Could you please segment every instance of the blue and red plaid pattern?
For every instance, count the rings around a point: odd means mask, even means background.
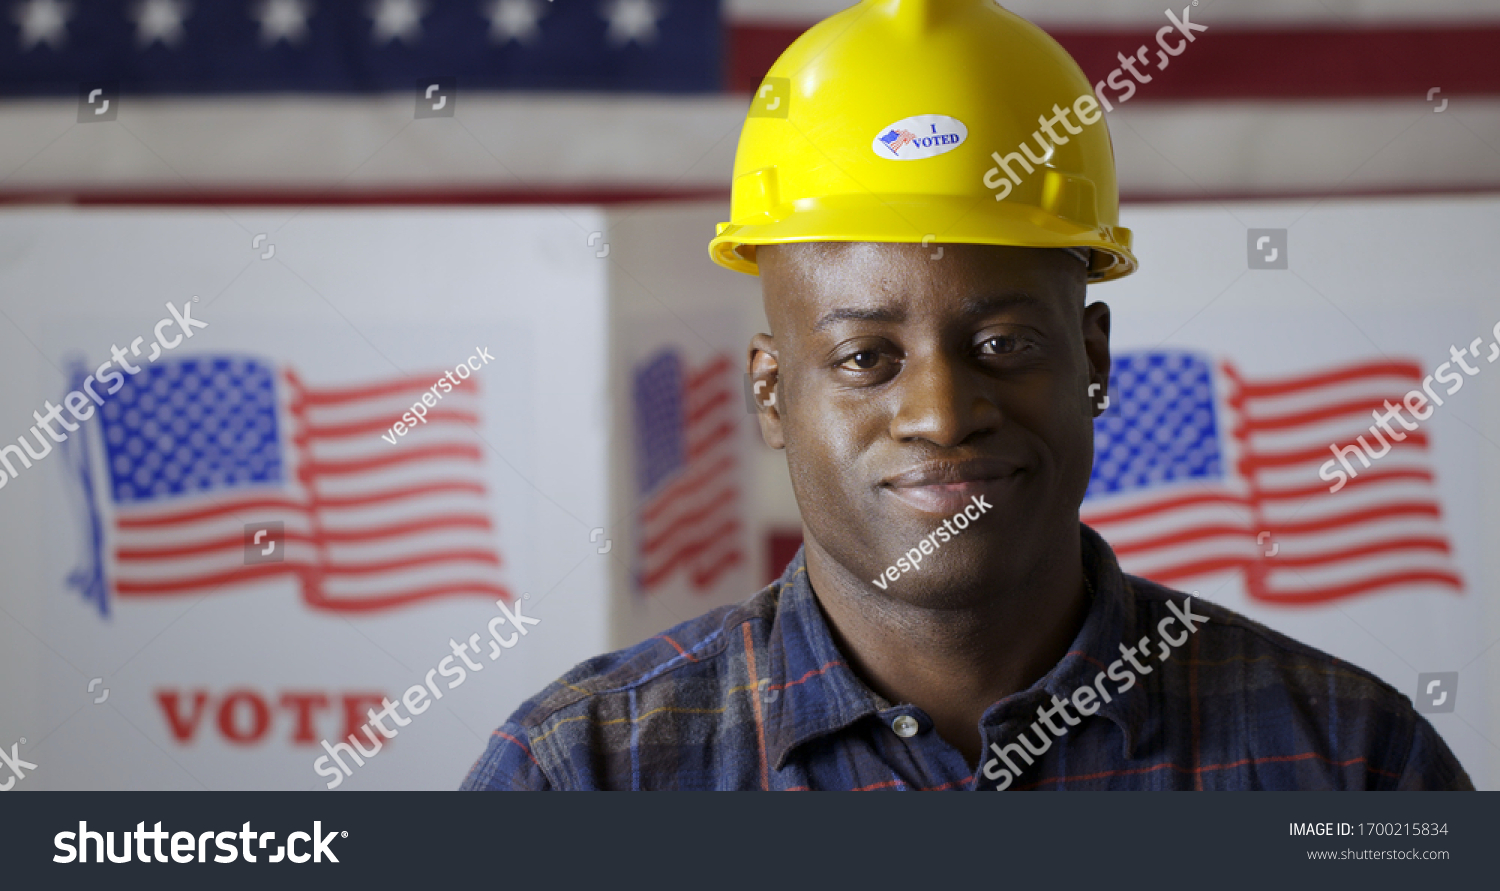
[[[858,679],[839,652],[820,613],[799,551],[780,580],[740,605],[718,609],[633,647],[584,662],[524,705],[494,735],[462,786],[468,790],[985,790],[995,787],[936,733],[920,707],[886,702]],[[1191,611],[1210,617],[1182,648],[1055,742],[1009,787],[1014,790],[1282,790],[1473,789],[1471,781],[1437,733],[1404,696],[1373,675],[1214,604],[1193,598]],[[1014,742],[1052,695],[1065,699],[1120,657],[1120,644],[1135,642],[1188,601],[1189,596],[1122,573],[1107,543],[1085,525],[1083,560],[1096,593],[1083,626],[1064,658],[1037,683],[990,706],[979,727],[986,748]],[[892,725],[902,715],[916,719],[919,731],[906,739]]]

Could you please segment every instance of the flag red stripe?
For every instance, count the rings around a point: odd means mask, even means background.
[[[732,535],[739,530],[739,518],[728,519],[718,527],[692,541],[687,543],[671,554],[668,559],[643,578],[642,583],[645,588],[653,587],[669,576],[678,564],[685,562],[698,555],[715,543],[716,539]]]
[[[710,397],[696,400],[686,419],[688,427],[690,428],[701,422],[720,409],[727,403],[731,401],[731,397],[727,389],[719,389]]]
[[[696,439],[689,445],[688,461],[696,460],[713,448],[736,434],[736,426],[726,420],[705,436]]]
[[[661,514],[681,499],[690,496],[700,487],[719,474],[729,472],[735,464],[733,456],[725,455],[712,464],[701,467],[692,471],[686,476],[671,483],[668,488],[658,495],[641,515],[642,522],[647,524],[659,518]]]
[[[1340,491],[1394,482],[1415,481],[1434,483],[1434,476],[1429,470],[1412,468],[1399,468],[1393,469],[1376,467],[1369,470],[1362,470],[1358,476],[1351,477]],[[1302,499],[1328,494],[1329,486],[1325,483],[1315,483],[1305,486],[1276,489],[1272,488],[1262,489],[1259,494],[1263,501],[1285,501]]]
[[[1085,511],[1086,515],[1085,522],[1091,525],[1111,524],[1131,521],[1187,507],[1218,504],[1239,508],[1248,507],[1248,499],[1222,492],[1195,492],[1118,510],[1093,513]]]
[[[194,577],[168,580],[142,581],[122,578],[115,581],[115,590],[121,596],[143,597],[174,594],[206,588],[214,588],[258,581],[270,577],[285,575],[299,575],[310,567],[295,561],[279,564],[266,564],[237,567],[233,569]]]
[[[400,414],[393,419],[373,419],[334,425],[307,425],[306,434],[314,439],[328,439],[345,438],[374,433],[391,433],[395,422],[401,420]],[[472,427],[479,423],[478,413],[457,409],[447,409],[439,408],[430,410],[425,417],[425,424],[457,423]],[[409,425],[413,430],[416,426]]]
[[[498,567],[502,564],[499,556],[491,550],[467,549],[450,549],[452,550],[425,552],[421,555],[400,559],[355,564],[332,562],[326,565],[325,574],[337,576],[360,576],[412,568],[446,562],[482,563]]]
[[[1293,413],[1274,416],[1260,416],[1246,415],[1237,429],[1259,432],[1291,429],[1337,418],[1347,415],[1357,415],[1372,418],[1383,410],[1385,401],[1393,401],[1387,396],[1384,401],[1378,399],[1364,398],[1323,405]],[[1397,421],[1387,420],[1397,432],[1403,432]]]
[[[118,526],[122,529],[140,529],[179,525],[236,513],[256,511],[284,511],[294,513],[306,513],[306,506],[288,499],[276,498],[258,498],[213,505],[199,509],[151,516],[130,516],[123,513],[118,517]]]
[[[1143,519],[1189,507],[1219,504],[1236,508],[1249,508],[1252,500],[1221,492],[1196,492],[1112,511],[1090,512],[1086,507],[1082,512],[1082,521],[1094,527]],[[1432,483],[1435,476],[1428,470],[1412,468],[1383,468],[1375,467],[1349,479],[1341,491],[1390,483],[1412,481]],[[1315,483],[1306,486],[1261,489],[1258,494],[1261,501],[1293,501],[1328,494],[1328,484]]]
[[[479,463],[483,454],[477,446],[458,444],[445,444],[404,449],[389,455],[354,460],[334,461],[315,461],[306,466],[311,474],[332,476],[354,474],[433,459],[455,459]]]
[[[333,598],[316,594],[309,599],[310,605],[333,612],[364,613],[397,607],[424,600],[450,596],[485,596],[513,602],[514,596],[507,588],[487,581],[470,581],[429,586],[395,595],[369,596],[356,599]]]
[[[1268,523],[1266,530],[1278,536],[1328,531],[1401,517],[1426,517],[1437,519],[1442,515],[1439,506],[1433,501],[1404,501],[1406,502],[1383,503],[1378,506],[1357,510],[1311,520]]]
[[[143,517],[121,516],[117,524],[123,529],[141,529],[184,524],[242,512],[270,510],[282,510],[295,513],[306,513],[307,506],[287,499],[254,499],[210,506],[188,511]],[[394,502],[433,494],[462,493],[483,496],[486,490],[481,484],[456,480],[411,486],[358,496],[323,496],[319,498],[320,506],[326,509],[361,507]]]
[[[1234,526],[1226,524],[1206,524],[1176,532],[1136,541],[1111,545],[1117,556],[1133,556],[1164,548],[1171,547],[1212,538],[1221,538],[1226,537],[1238,540],[1254,537],[1257,533],[1247,526]]]
[[[1224,372],[1236,385],[1236,396],[1231,403],[1241,403],[1248,400],[1283,396],[1364,379],[1377,379],[1381,377],[1392,377],[1419,383],[1423,377],[1420,367],[1413,362],[1371,361],[1315,374],[1246,383],[1235,367],[1226,363],[1223,367]]]
[[[1315,589],[1295,591],[1287,590],[1265,591],[1259,595],[1259,599],[1284,605],[1309,605],[1329,602],[1358,594],[1381,590],[1387,588],[1426,583],[1439,584],[1459,591],[1463,591],[1463,582],[1456,574],[1436,571],[1412,571],[1402,573],[1384,574],[1338,585],[1321,586]]]
[[[1319,519],[1296,522],[1267,523],[1264,532],[1277,536],[1285,536],[1334,530],[1370,522],[1384,521],[1397,516],[1425,516],[1435,518],[1440,517],[1440,508],[1432,502],[1401,502],[1358,510]],[[1146,539],[1113,544],[1112,548],[1118,556],[1126,557],[1213,538],[1236,538],[1253,537],[1260,533],[1249,527],[1224,524],[1207,524]],[[1294,557],[1277,558],[1289,565],[1295,562]]]
[[[731,370],[730,360],[723,355],[719,355],[704,367],[688,375],[685,385],[689,395],[703,387],[712,386],[715,377],[725,374]]]
[[[482,496],[486,494],[484,484],[457,480],[420,484],[358,496],[341,496],[319,495],[319,506],[325,509],[339,509],[368,506],[430,495],[450,493],[464,493]]]
[[[722,509],[724,504],[732,502],[738,495],[738,490],[731,486],[705,500],[704,504],[695,510],[681,515],[667,525],[653,531],[643,544],[643,551],[649,555],[654,553],[677,534],[690,528],[711,516],[714,512]]]
[[[721,558],[711,565],[694,573],[693,580],[694,585],[700,590],[710,588],[726,572],[743,562],[743,555],[740,550],[736,549],[725,553]]]
[[[345,599],[318,594],[316,586],[304,585],[304,589],[313,594],[309,598],[309,605],[331,611],[362,613],[386,609],[436,597],[458,595],[499,597],[508,601],[514,599],[508,589],[488,581],[474,581],[435,585],[391,595],[369,596]],[[205,589],[211,589],[254,582],[274,575],[304,575],[314,571],[312,567],[291,563],[284,564],[241,567],[233,570],[181,579],[154,581],[118,580],[115,591],[121,596],[139,597],[168,596]]]
[[[1245,27],[1214,24],[1212,14],[1192,9],[1192,22],[1211,26],[1164,69],[1158,70],[1156,30],[1050,27],[1049,32],[1078,62],[1093,84],[1120,67],[1118,55],[1147,46],[1151,63],[1140,68],[1152,81],[1140,85],[1136,101],[1270,99],[1303,101],[1316,98],[1424,97],[1431,86],[1441,86],[1444,95],[1500,94],[1500,67],[1489,64],[1500,41],[1500,27],[1487,22],[1468,25],[1431,25],[1397,24],[1362,26]],[[813,22],[793,24],[736,24],[729,29],[729,89],[741,93],[753,93],[777,57]],[[1165,37],[1175,46],[1184,39],[1175,31]]]
[[[489,531],[492,527],[489,518],[483,515],[448,515],[382,526],[343,530],[324,530],[319,534],[308,535],[291,529],[285,532],[284,541],[314,544],[358,544],[442,529],[469,528]],[[117,549],[116,558],[123,562],[198,556],[221,550],[238,551],[244,547],[244,535],[235,534],[189,544],[166,547],[138,547]]]
[[[1280,552],[1269,561],[1270,565],[1292,567],[1315,567],[1368,556],[1373,556],[1389,553],[1411,551],[1427,551],[1449,554],[1451,549],[1445,539],[1428,536],[1407,536],[1371,542],[1334,551],[1321,552],[1308,555]]]
[[[1313,446],[1293,451],[1263,451],[1245,454],[1238,463],[1242,472],[1248,477],[1253,478],[1256,471],[1273,468],[1310,465],[1314,467],[1320,467],[1329,460],[1335,461],[1335,466],[1340,467],[1329,446]],[[1409,432],[1405,441],[1391,443],[1393,451],[1408,448],[1426,449],[1429,439],[1424,431]],[[1351,445],[1359,448],[1354,435],[1336,445],[1341,448]],[[1373,446],[1379,443],[1367,431],[1362,434]],[[1355,465],[1356,471],[1363,473],[1366,469],[1361,462]]]
[[[331,388],[303,389],[297,383],[301,405],[312,407],[336,406],[363,401],[367,401],[407,392],[427,392],[444,375],[444,371],[437,371],[425,376],[416,376],[372,385],[342,389]]]

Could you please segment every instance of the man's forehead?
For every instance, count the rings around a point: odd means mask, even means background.
[[[920,244],[857,242],[812,242],[761,247],[757,250],[767,315],[780,311],[815,317],[819,329],[839,320],[898,321],[904,303],[915,296],[941,294],[954,312],[978,314],[1017,306],[1083,302],[1087,267],[1072,251],[988,245],[925,246]]]
[[[1053,257],[1070,257],[1088,266],[1093,251],[1085,247],[1038,248],[988,244],[944,244],[930,237],[925,243],[886,242],[817,241],[763,245],[756,247],[756,262],[793,267],[808,264],[852,264],[880,262],[885,258],[923,256],[936,262],[951,252],[996,260],[1008,258],[1021,263],[1026,257],[1037,263],[1049,263]]]

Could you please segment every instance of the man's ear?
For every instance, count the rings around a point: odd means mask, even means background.
[[[1109,382],[1112,363],[1110,348],[1110,310],[1106,303],[1098,302],[1084,307],[1081,321],[1084,346],[1089,365],[1089,391],[1092,415],[1096,418],[1103,414],[1109,403]]]
[[[770,448],[783,449],[785,444],[780,413],[784,405],[779,378],[779,368],[775,341],[769,334],[757,334],[752,339],[748,353],[748,371],[751,381],[752,392],[758,411],[758,419],[763,439]]]

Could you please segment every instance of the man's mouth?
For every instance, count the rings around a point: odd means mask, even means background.
[[[997,459],[974,459],[967,461],[936,461],[917,466],[887,478],[880,487],[910,507],[922,512],[941,515],[957,513],[979,496],[1000,501],[1020,475],[1020,468],[1014,463]]]

